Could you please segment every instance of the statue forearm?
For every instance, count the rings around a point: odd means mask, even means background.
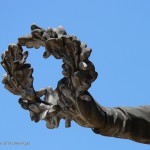
[[[150,144],[150,106],[145,106],[141,107],[122,107],[110,108],[106,108],[105,115],[105,119],[102,119],[103,121],[105,120],[105,126],[102,127],[104,128],[94,128],[93,131],[98,134],[100,134],[106,136],[110,136],[114,137],[130,139],[135,141],[138,142]],[[101,111],[100,108],[99,111]],[[102,123],[100,122],[99,122],[100,124]]]

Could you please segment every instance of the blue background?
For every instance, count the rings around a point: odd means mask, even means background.
[[[30,33],[30,24],[35,23],[44,28],[50,27],[57,27],[60,25],[64,26],[69,34],[74,34],[82,41],[86,42],[93,51],[90,59],[95,65],[96,69],[99,74],[98,78],[93,84],[90,91],[93,96],[101,105],[110,107],[119,106],[133,106],[146,105],[150,104],[150,0],[74,0],[73,1],[67,0],[44,0],[40,1],[36,0],[25,0],[27,1],[15,0],[10,1],[0,0],[0,53],[7,49],[8,44],[17,42],[17,38]],[[45,127],[45,122],[43,121],[36,123],[30,121],[29,112],[22,109],[18,103],[18,97],[13,95],[3,88],[3,84],[0,84],[0,142],[30,142],[30,145],[25,146],[21,145],[0,145],[0,149],[34,149],[38,150],[43,149],[51,149],[62,150],[67,149],[72,150],[89,149],[124,150],[129,149],[146,150],[150,149],[148,145],[141,144],[128,140],[106,137],[94,134],[90,129],[81,127],[74,123],[72,123],[72,127],[67,130],[64,126],[64,121],[62,121],[58,129],[50,130]],[[34,74],[34,86],[36,90],[50,85],[55,88],[58,80],[62,78],[61,71],[61,66],[62,62],[51,57],[45,61],[42,57],[44,50],[42,48],[37,50],[33,49],[29,49],[29,55],[28,62],[30,62],[35,69]],[[1,78],[5,72],[1,66],[0,69],[0,74]]]

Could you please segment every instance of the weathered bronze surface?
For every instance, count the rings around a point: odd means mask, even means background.
[[[31,27],[31,34],[29,35],[18,38],[18,43],[9,45],[7,50],[2,54],[2,61],[1,63],[6,72],[2,82],[7,90],[16,95],[20,95],[19,103],[21,106],[23,108],[30,111],[30,116],[33,121],[37,122],[40,120],[45,120],[47,128],[53,129],[58,127],[61,119],[65,119],[65,126],[70,128],[72,120],[76,121],[79,125],[86,127],[92,128],[95,133],[101,134],[106,136],[110,136],[129,139],[139,142],[144,143],[150,143],[150,106],[136,107],[135,108],[127,107],[106,108],[99,105],[93,98],[88,91],[93,81],[94,82],[98,75],[92,62],[89,61],[89,57],[92,51],[89,47],[88,49],[86,44],[81,42],[77,37],[72,35],[68,35],[63,27],[59,27],[55,29],[49,28],[46,30],[34,24]],[[43,56],[45,59],[52,55],[57,59],[62,59],[63,63],[62,67],[63,69],[62,74],[65,76],[58,83],[57,88],[53,90],[52,88],[44,88],[40,90],[36,91],[33,86],[33,69],[30,64],[25,62],[28,56],[28,51],[23,51],[22,46],[26,46],[28,48],[40,48],[40,46],[46,47]],[[44,95],[44,99],[40,98]]]

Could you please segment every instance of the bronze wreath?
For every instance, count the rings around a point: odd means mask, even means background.
[[[7,74],[4,77],[2,82],[5,86],[5,88],[11,92],[16,95],[20,95],[21,97],[19,100],[19,102],[23,108],[29,110],[30,112],[31,119],[37,122],[40,120],[45,120],[48,128],[55,128],[59,126],[59,122],[62,118],[66,120],[66,127],[70,127],[70,121],[80,119],[82,124],[86,126],[87,122],[84,121],[82,114],[79,110],[76,104],[76,99],[81,100],[90,101],[91,99],[88,92],[92,82],[97,78],[97,73],[94,66],[92,62],[88,61],[92,50],[88,48],[86,44],[79,41],[77,37],[72,35],[68,35],[63,27],[60,27],[53,29],[49,27],[46,31],[34,24],[31,27],[31,34],[29,35],[18,38],[18,43],[9,45],[7,50],[2,54],[2,61],[1,63]],[[51,54],[57,59],[62,59],[63,63],[62,67],[63,69],[62,74],[65,76],[58,83],[57,88],[54,90],[50,88],[47,88],[36,91],[33,86],[33,76],[32,78],[33,69],[30,64],[26,63],[26,59],[28,56],[28,51],[23,51],[22,46],[26,46],[28,48],[40,48],[40,46],[45,46],[45,51],[43,55],[44,58],[48,58]],[[65,91],[63,95],[61,93],[62,89],[63,91],[66,86]],[[40,97],[44,95],[45,97],[43,101]]]

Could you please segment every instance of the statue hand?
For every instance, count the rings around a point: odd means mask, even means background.
[[[80,97],[76,97],[73,91],[71,91],[71,88],[64,85],[62,86],[60,86],[60,91],[63,97],[71,102],[73,102],[72,103],[74,107],[75,116],[73,117],[75,122],[80,125],[85,127],[94,128],[100,128],[104,125],[105,115],[104,108],[98,104],[97,103],[90,94],[91,93],[87,92],[83,95],[82,94],[82,98]],[[84,98],[86,99],[83,99]]]

